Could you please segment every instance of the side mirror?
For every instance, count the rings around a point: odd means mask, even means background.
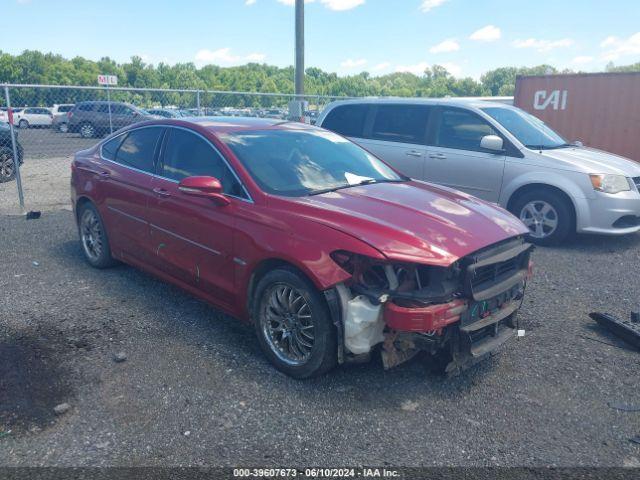
[[[193,176],[184,178],[179,184],[178,188],[181,193],[194,196],[205,197],[210,199],[219,206],[225,206],[230,203],[229,199],[223,195],[223,189],[219,180],[215,177],[201,176]]]
[[[499,136],[493,135],[487,135],[481,138],[480,147],[484,149],[489,150],[496,152],[502,152],[504,147],[503,140]]]
[[[572,145],[576,146],[577,147],[582,147],[584,146],[583,142],[579,141],[581,140],[577,140],[573,142],[572,141]]]

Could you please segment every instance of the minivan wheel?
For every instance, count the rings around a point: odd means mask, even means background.
[[[95,127],[90,123],[86,122],[81,124],[79,128],[79,132],[82,138],[91,138],[95,137],[97,133]]]
[[[68,130],[68,125],[66,122],[58,124],[58,128],[59,132],[63,133],[67,133],[69,129]]]
[[[539,190],[525,193],[516,199],[511,210],[529,229],[528,239],[533,243],[546,246],[559,244],[572,233],[574,216],[572,208],[560,194],[549,190]]]
[[[0,183],[8,182],[14,179],[16,173],[15,168],[15,164],[12,151],[8,148],[0,148]]]
[[[96,268],[108,268],[118,263],[112,258],[107,233],[101,218],[95,206],[90,203],[86,203],[80,207],[78,214],[78,222],[79,234],[83,252],[85,258],[90,265]]]
[[[277,369],[295,378],[302,379],[322,375],[334,367],[337,362],[337,341],[335,329],[323,297],[305,277],[293,269],[279,268],[266,274],[257,284],[253,305],[253,317],[260,346],[267,357]]]

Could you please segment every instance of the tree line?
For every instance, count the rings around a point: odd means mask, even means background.
[[[265,64],[250,63],[242,66],[228,67],[208,65],[198,69],[194,63],[163,64],[151,65],[134,55],[129,62],[119,63],[107,57],[94,61],[79,57],[68,59],[56,54],[27,50],[17,56],[0,51],[0,83],[96,86],[98,74],[118,75],[119,87],[212,90],[290,94],[294,92],[294,67],[278,67]],[[456,78],[442,66],[434,65],[419,75],[407,72],[398,72],[380,76],[372,76],[366,72],[343,77],[314,67],[306,68],[305,91],[307,95],[340,96],[393,96],[416,97],[472,96],[508,96],[514,93],[516,76],[572,72],[568,70],[560,71],[549,64],[530,67],[503,67],[488,71],[477,80],[470,77]],[[38,105],[47,106],[56,103],[76,102],[83,99],[96,98],[95,91],[48,90],[26,89],[12,92],[12,96],[17,96],[13,105]],[[115,100],[129,101],[141,105],[161,104],[186,107],[195,106],[195,96],[189,93],[179,94],[124,93],[114,92]],[[201,105],[236,106],[270,106],[286,103],[286,99],[233,96],[224,97],[211,95],[210,98],[201,98]],[[640,71],[640,63],[626,66],[607,65],[607,71]]]

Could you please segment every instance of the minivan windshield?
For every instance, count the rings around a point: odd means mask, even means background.
[[[539,119],[528,113],[520,109],[516,109],[497,107],[484,107],[480,109],[489,115],[506,129],[528,148],[533,149],[550,149],[563,148],[573,146]]]
[[[299,129],[242,131],[220,134],[220,139],[229,146],[262,190],[268,193],[285,196],[296,196],[313,195],[370,183],[399,182],[409,180],[395,172],[387,165],[357,145],[338,135],[324,129]]]

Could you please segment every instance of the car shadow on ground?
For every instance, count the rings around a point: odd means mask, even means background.
[[[279,372],[269,364],[260,349],[252,326],[232,318],[184,291],[133,267],[122,265],[106,270],[97,270],[87,266],[77,241],[62,242],[54,252],[64,264],[73,263],[85,275],[93,277],[91,294],[103,298],[110,295],[117,303],[119,297],[131,299],[132,292],[139,292],[133,298],[136,310],[163,312],[149,317],[161,331],[170,334],[172,339],[190,345],[205,346],[211,360],[220,368],[234,367],[246,382],[254,382],[261,388],[280,388],[299,396],[301,402],[318,402],[318,395],[348,396],[354,409],[364,406],[374,408],[388,402],[401,403],[407,398],[406,391],[410,389],[413,395],[426,396],[436,399],[463,396],[486,377],[492,374],[506,352],[489,358],[455,377],[448,377],[434,372],[431,360],[422,355],[385,372],[376,351],[369,363],[341,365],[322,377],[305,380],[295,380]],[[385,390],[385,400],[381,403],[380,390]]]

